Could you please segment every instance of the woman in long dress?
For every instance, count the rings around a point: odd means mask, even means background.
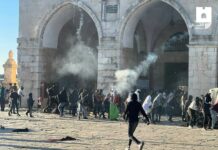
[[[109,116],[110,120],[117,120],[119,116],[119,111],[118,106],[120,102],[120,98],[119,93],[118,95],[116,91],[115,90],[112,94],[110,103]]]

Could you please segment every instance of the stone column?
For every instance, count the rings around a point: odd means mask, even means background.
[[[201,94],[206,94],[207,91],[212,88],[217,87],[217,69],[218,65],[217,61],[218,51],[218,46],[216,45],[189,45],[189,88],[188,86],[189,95],[198,96],[203,95]]]
[[[40,51],[39,40],[34,38],[18,38],[18,76],[19,86],[24,86],[24,92],[25,96],[22,100],[22,107],[26,107],[27,105],[26,100],[30,92],[33,93],[33,98],[36,100],[38,98],[39,94],[40,83],[42,74],[44,70],[43,69],[43,65],[44,64],[40,63],[41,56],[40,55]],[[36,101],[35,105],[37,103]]]
[[[119,64],[118,65],[119,51],[119,45],[114,38],[103,38],[101,42],[101,45],[99,45],[98,50],[98,69],[97,88],[105,89],[108,90],[114,86],[115,82],[115,73],[118,68]]]

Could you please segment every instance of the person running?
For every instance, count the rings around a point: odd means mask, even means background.
[[[150,118],[151,118],[150,114],[152,110],[152,103],[151,98],[152,100],[151,95],[150,93],[149,93],[143,103],[142,106],[145,112],[148,116]]]
[[[139,120],[138,116],[140,111],[144,117],[145,117],[147,121],[147,125],[151,124],[150,123],[149,119],[142,107],[142,106],[137,100],[137,96],[134,92],[131,96],[131,100],[127,105],[127,107],[125,111],[123,116],[124,120],[127,120],[128,118],[128,131],[129,141],[128,148],[126,148],[126,150],[130,150],[131,144],[133,140],[139,147],[139,150],[143,150],[142,149],[144,145],[144,143],[142,140],[141,142],[133,135],[135,130],[136,130]]]

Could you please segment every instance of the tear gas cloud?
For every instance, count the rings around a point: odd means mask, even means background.
[[[61,76],[71,74],[80,76],[82,79],[91,79],[95,77],[96,76],[96,72],[97,60],[96,56],[94,53],[93,49],[92,49],[84,44],[82,41],[78,41],[75,45],[74,44],[70,50],[69,50],[67,54],[62,60],[58,60],[58,63],[60,63],[61,68],[58,68],[58,74]]]
[[[142,72],[147,74],[150,66],[151,66],[151,64],[155,63],[157,59],[158,58],[156,54],[152,53],[149,53],[145,60],[141,62],[138,66],[133,69],[131,69],[119,70],[115,72],[116,82],[116,90],[120,93],[122,93],[130,91],[135,85],[139,77],[142,73]]]
[[[81,39],[81,35],[80,35],[82,27],[84,22],[83,17],[83,13],[81,13],[79,24],[79,26],[77,29],[76,36],[69,35],[67,39],[67,43],[70,45],[70,49],[67,52],[65,56],[58,59],[57,60],[55,64],[58,66],[60,66],[61,67],[56,69],[58,69],[57,72],[60,76],[69,75],[69,74],[76,75],[83,79],[94,79],[92,78],[96,77],[97,67],[97,56],[92,48],[88,47]]]

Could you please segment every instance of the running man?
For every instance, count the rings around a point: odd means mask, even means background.
[[[134,92],[131,96],[131,100],[127,105],[127,107],[125,111],[124,116],[123,116],[126,121],[128,118],[128,131],[129,141],[128,148],[126,148],[126,150],[130,150],[131,144],[133,140],[138,146],[139,148],[139,150],[142,150],[144,145],[144,143],[142,140],[141,142],[133,136],[133,134],[137,127],[139,120],[138,115],[139,117],[139,111],[145,117],[147,121],[147,125],[151,124],[150,123],[149,119],[142,107],[140,103],[137,100],[137,96]]]

